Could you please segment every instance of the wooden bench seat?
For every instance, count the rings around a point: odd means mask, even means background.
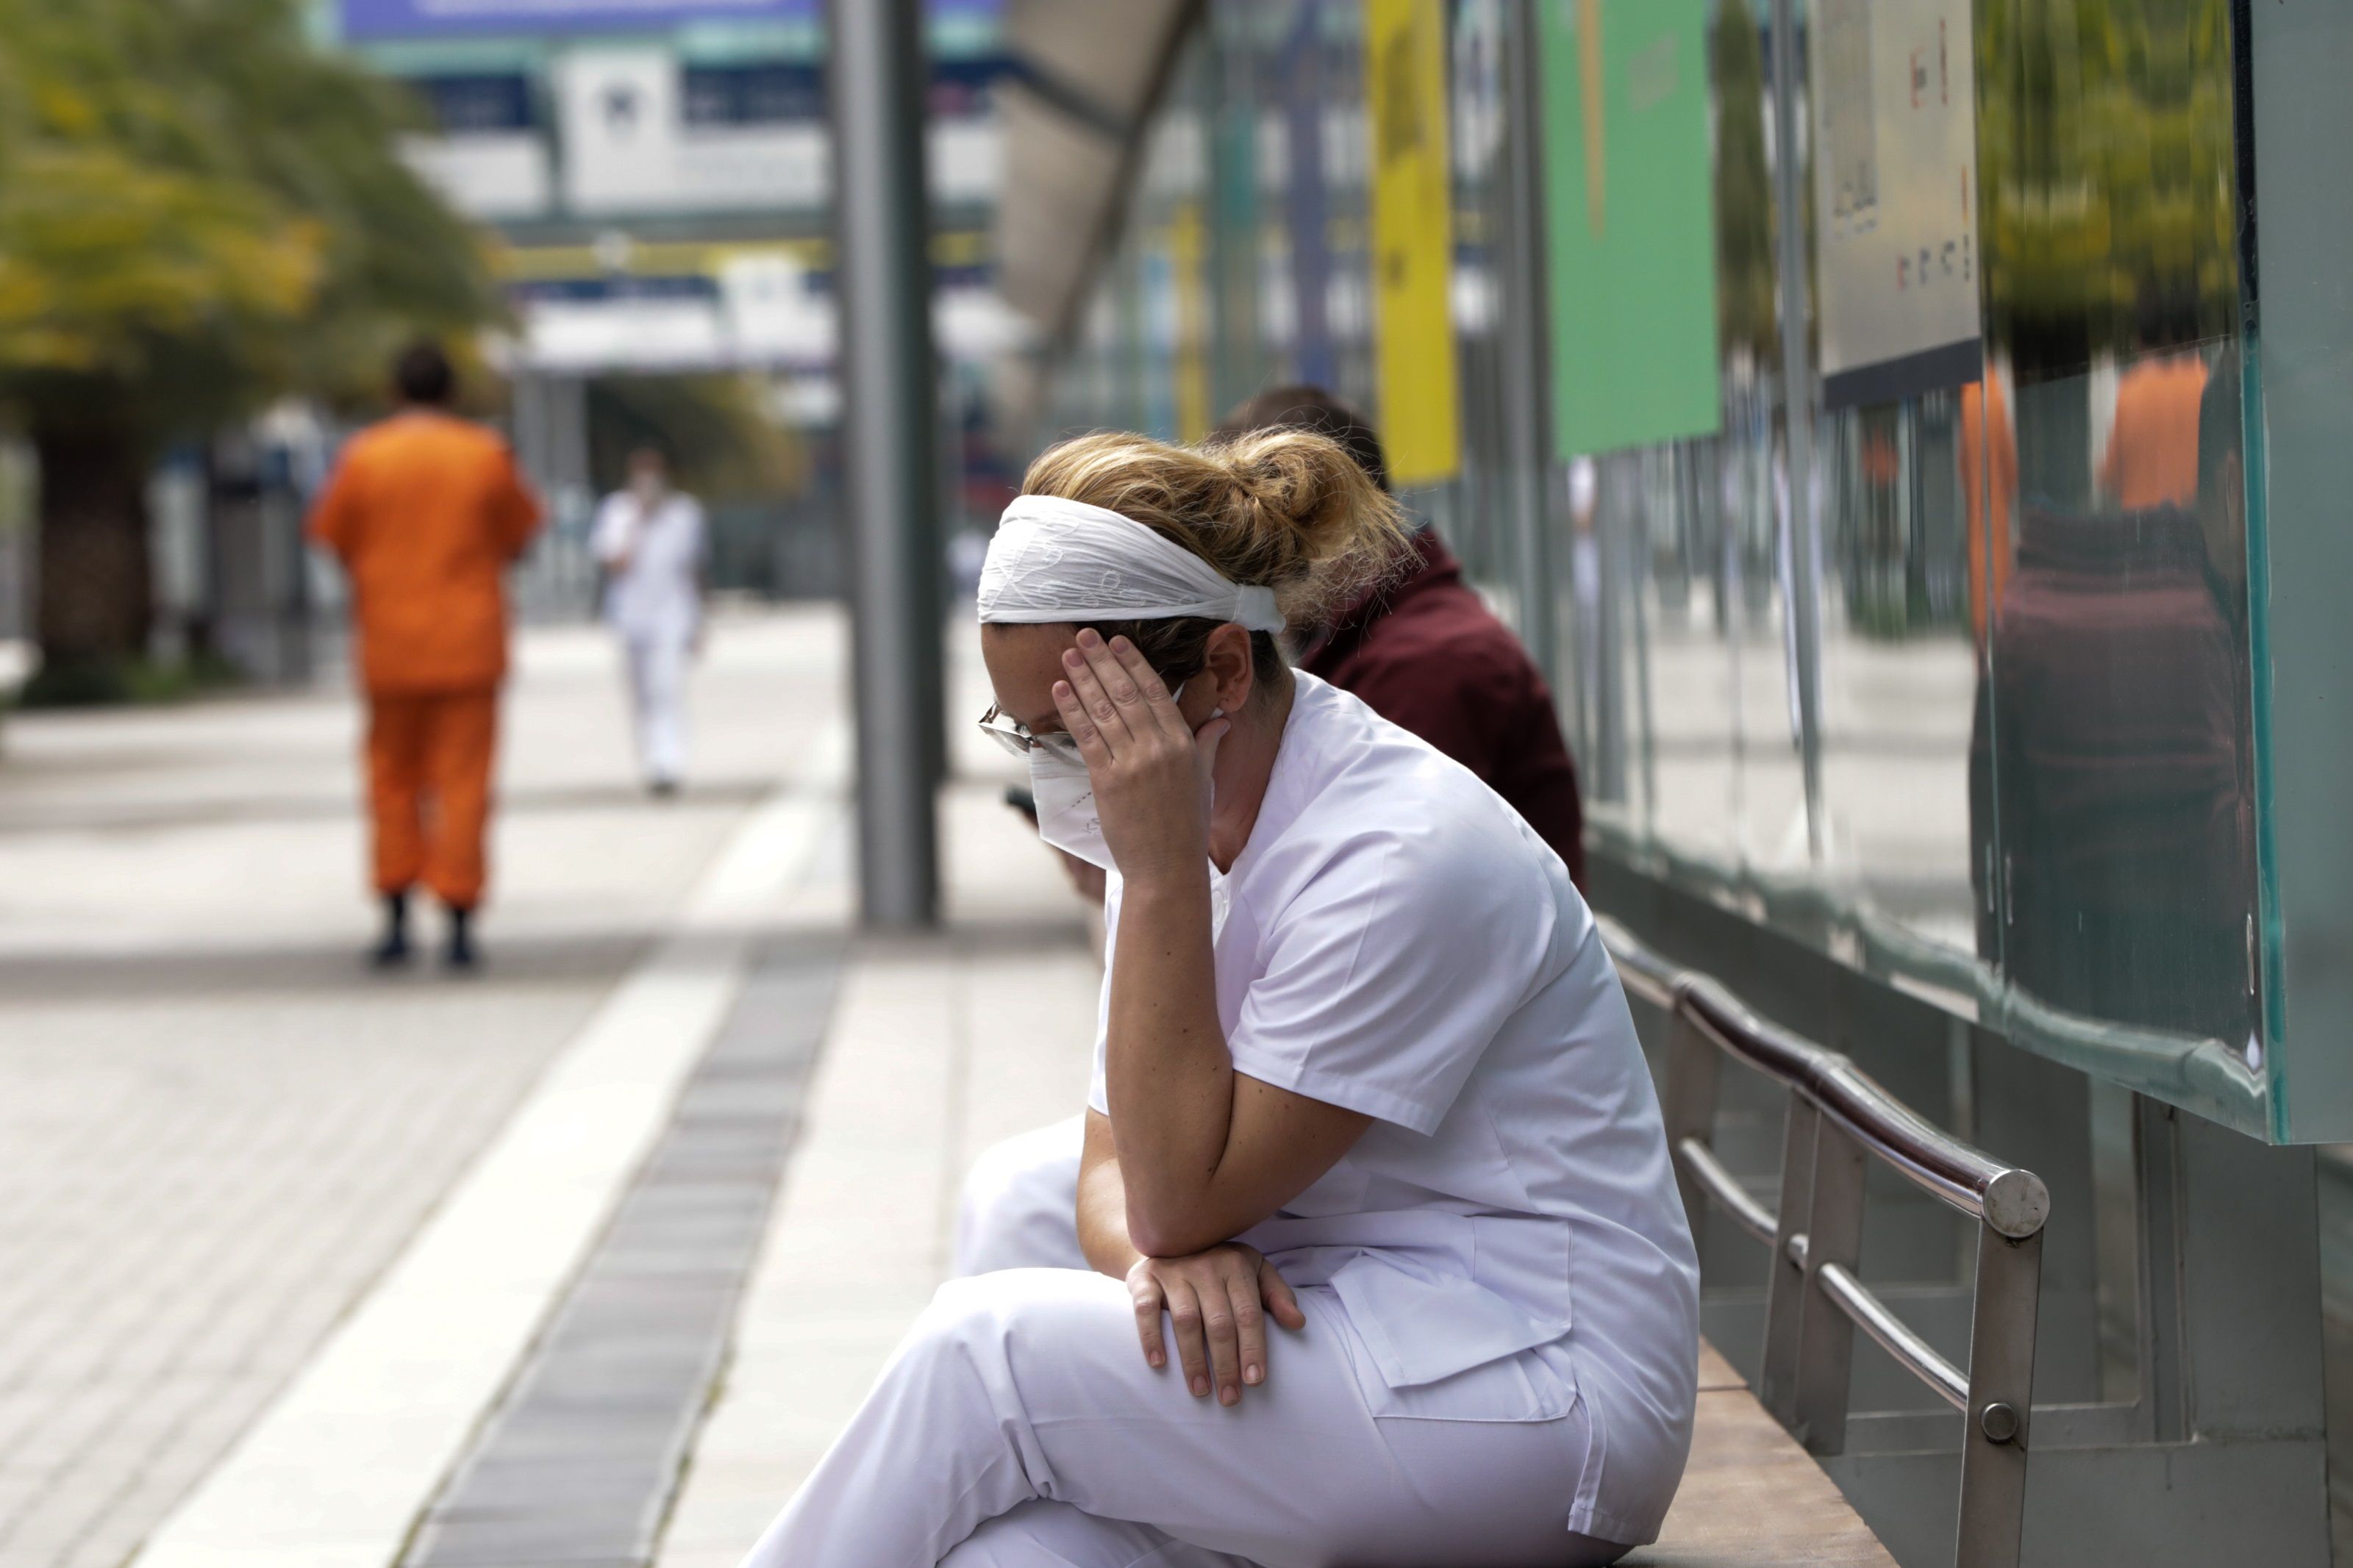
[[[1696,1425],[1689,1465],[1660,1540],[1621,1559],[1628,1568],[1767,1568],[1772,1564],[1826,1568],[1894,1568],[1894,1560],[1814,1460],[1767,1412],[1729,1363],[1703,1342]]]

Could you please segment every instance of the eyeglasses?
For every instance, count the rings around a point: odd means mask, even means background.
[[[1083,765],[1083,758],[1075,741],[1065,732],[1058,731],[1041,735],[1032,733],[1027,726],[1003,713],[1000,706],[993,702],[978,721],[979,729],[1016,758],[1027,759],[1032,750],[1039,750],[1056,759],[1073,765]],[[1178,683],[1171,700],[1180,702],[1191,677]]]
[[[994,702],[977,722],[981,731],[1015,757],[1026,759],[1032,750],[1039,750],[1058,760],[1074,765],[1084,765],[1076,742],[1065,732],[1034,735],[1025,725],[1005,714]]]

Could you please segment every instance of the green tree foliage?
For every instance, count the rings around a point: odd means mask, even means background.
[[[2079,371],[2094,352],[2136,348],[2152,317],[2179,323],[2169,337],[2224,331],[2233,320],[2238,289],[2233,187],[2231,34],[2228,0],[1981,0],[1977,8],[1980,110],[1981,246],[1987,267],[1993,337],[2030,374]]]
[[[388,349],[406,332],[466,329],[494,315],[497,300],[480,240],[397,158],[395,142],[415,109],[396,89],[318,50],[305,36],[297,0],[0,0],[0,403],[36,445],[42,473],[41,639],[48,684],[98,689],[142,647],[148,598],[142,498],[145,468],[161,440],[206,432],[290,392],[348,399],[375,380]]]

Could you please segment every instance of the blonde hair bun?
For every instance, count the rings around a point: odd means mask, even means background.
[[[1335,441],[1307,430],[1272,428],[1244,433],[1196,447],[1175,446],[1127,432],[1103,432],[1073,438],[1050,449],[1034,461],[1024,479],[1023,493],[1057,496],[1116,511],[1187,548],[1237,584],[1267,585],[1293,626],[1320,625],[1395,573],[1409,550],[1409,532],[1398,507]]]

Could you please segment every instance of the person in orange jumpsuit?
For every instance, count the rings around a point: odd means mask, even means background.
[[[385,931],[370,957],[381,967],[408,960],[408,908],[412,889],[421,881],[449,914],[446,962],[461,970],[476,963],[470,920],[482,897],[500,686],[507,666],[508,618],[501,574],[531,541],[543,514],[501,437],[450,413],[456,376],[438,346],[415,344],[399,356],[393,374],[402,410],[348,441],[309,521],[310,536],[340,558],[350,576],[358,647],[356,667],[368,708],[365,764],[373,815],[374,882],[385,904]]]

